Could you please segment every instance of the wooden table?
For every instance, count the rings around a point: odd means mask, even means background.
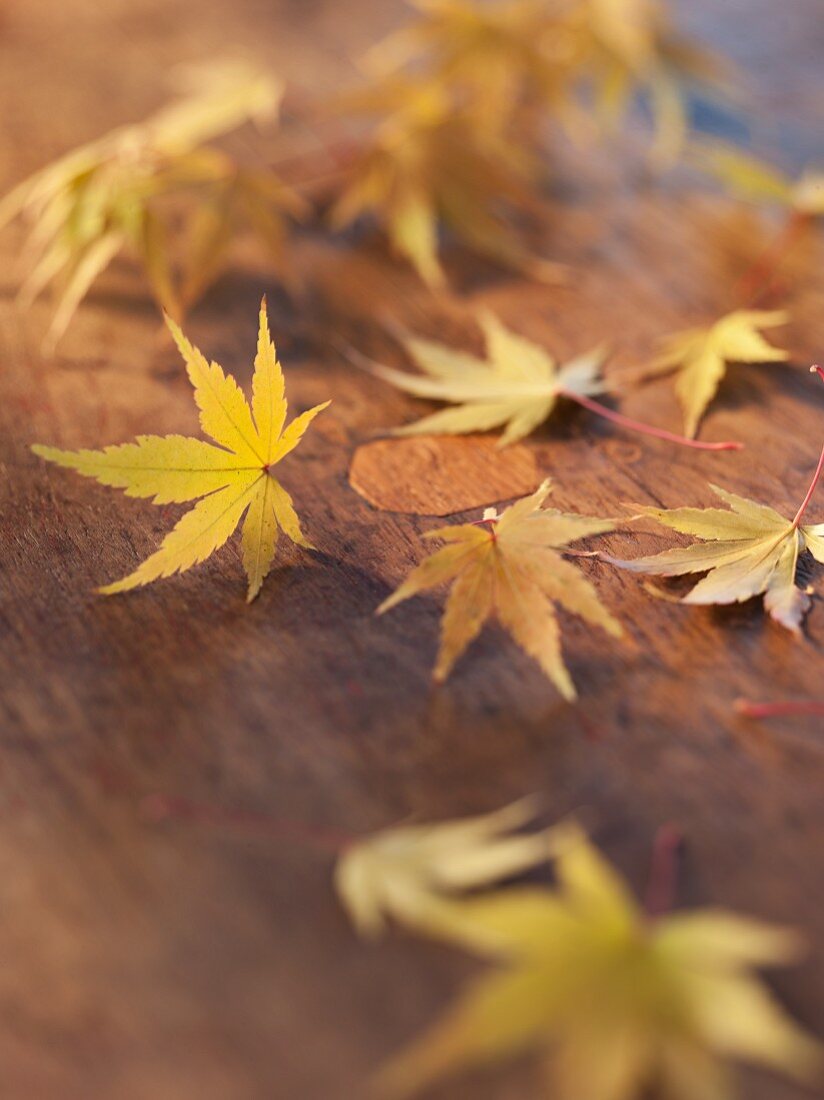
[[[88,298],[54,361],[38,353],[47,306],[20,317],[13,307],[15,233],[3,235],[0,269],[0,456],[4,477],[0,517],[2,724],[0,739],[0,1092],[10,1100],[359,1100],[369,1071],[434,1015],[474,967],[456,953],[397,934],[376,946],[359,943],[332,894],[332,854],[302,840],[302,827],[360,835],[413,815],[424,820],[486,810],[533,790],[543,796],[548,820],[585,806],[596,840],[641,891],[656,827],[674,821],[688,839],[680,901],[730,907],[802,928],[814,947],[808,964],[778,975],[774,986],[799,1019],[824,1034],[824,748],[820,718],[753,723],[734,715],[735,698],[824,697],[824,610],[818,597],[801,641],[766,620],[758,603],[724,610],[679,607],[650,598],[635,576],[583,563],[630,634],[623,646],[568,620],[565,651],[583,700],[569,707],[501,632],[489,628],[441,690],[429,686],[442,600],[421,598],[378,620],[373,610],[419,558],[430,517],[375,510],[347,485],[354,449],[425,408],[350,369],[330,346],[334,335],[398,365],[403,357],[375,320],[385,313],[426,334],[472,343],[472,311],[482,304],[562,357],[610,340],[617,369],[641,361],[659,336],[735,307],[738,280],[776,226],[679,176],[654,185],[634,166],[592,161],[582,172],[563,164],[539,247],[576,270],[568,287],[531,286],[451,248],[447,257],[454,290],[437,301],[369,235],[332,241],[319,225],[301,232],[295,259],[310,288],[303,302],[290,304],[255,254],[244,255],[189,319],[190,337],[248,384],[258,302],[264,290],[295,411],[331,396],[334,402],[283,472],[320,554],[286,553],[254,606],[247,608],[236,544],[191,573],[119,599],[96,598],[92,587],[122,575],[154,547],[174,516],[43,464],[29,453],[30,442],[93,447],[145,432],[196,432],[192,393],[136,272],[117,265]],[[239,49],[285,73],[306,93],[326,92],[353,78],[347,58],[398,22],[401,8],[384,0],[197,0],[4,0],[0,13],[0,170],[5,187],[68,148],[159,105],[171,64]],[[577,410],[566,411],[524,445],[524,461],[553,477],[561,506],[611,515],[620,501],[710,504],[708,480],[789,510],[802,498],[824,437],[824,397],[805,369],[823,351],[824,249],[814,233],[785,269],[792,365],[732,368],[704,428],[705,438],[744,440],[746,451],[714,456],[625,435]],[[822,150],[824,26],[820,0],[698,0],[680,5],[685,22],[739,62],[752,95],[756,138],[798,168]],[[432,1097],[514,1100],[537,1094],[533,1063],[448,1084]],[[677,430],[680,415],[665,379],[623,397],[624,412]],[[803,1094],[781,1081],[743,1074],[747,1100],[788,1100]],[[659,548],[661,538],[644,533],[608,537],[613,552]],[[151,817],[162,796],[190,809],[160,823]]]

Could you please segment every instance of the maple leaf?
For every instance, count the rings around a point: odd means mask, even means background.
[[[187,309],[202,296],[224,267],[232,244],[240,232],[249,227],[266,246],[280,281],[291,291],[298,285],[292,264],[286,264],[287,218],[301,219],[309,209],[300,195],[268,171],[255,171],[238,167],[227,158],[223,171],[199,189],[197,204],[192,207],[186,219],[183,269],[179,294],[181,310]]]
[[[547,1068],[546,1094],[556,1100],[633,1100],[651,1086],[682,1100],[731,1100],[733,1090],[727,1060],[747,1060],[807,1082],[821,1065],[821,1047],[791,1020],[751,969],[795,961],[802,944],[792,932],[720,910],[695,910],[651,920],[642,913],[624,882],[588,840],[565,846],[557,857],[558,890],[518,887],[479,898],[452,902],[456,914],[449,927],[457,944],[498,961],[496,969],[476,980],[439,1023],[386,1067],[377,1080],[381,1095],[404,1098],[450,1073],[538,1049]]]
[[[118,128],[94,142],[71,152],[23,182],[0,202],[0,227],[21,215],[33,224],[22,253],[28,272],[20,289],[19,302],[28,306],[51,285],[58,300],[45,344],[53,349],[94,281],[122,251],[129,250],[141,261],[157,300],[175,317],[182,312],[181,294],[170,255],[171,224],[160,205],[185,200],[184,235],[192,238],[193,253],[186,279],[183,295],[188,302],[210,280],[225,251],[226,237],[240,215],[276,246],[279,240],[271,225],[282,228],[281,212],[299,213],[299,200],[269,174],[241,171],[230,156],[204,144],[248,121],[268,118],[277,112],[283,87],[270,77],[244,65],[226,63],[190,71],[183,96],[143,122]]]
[[[568,115],[573,109],[566,96],[567,70],[574,57],[569,34],[564,35],[564,19],[543,0],[510,0],[492,5],[466,0],[412,0],[419,18],[375,46],[367,56],[367,67],[384,77],[410,66],[426,69],[431,79],[455,91],[457,101],[471,104],[473,123],[485,133],[501,135],[513,120],[520,120],[525,109],[532,109],[532,121],[537,121],[536,106]]]
[[[609,558],[612,563],[631,571],[663,576],[677,576],[696,573],[707,574],[681,602],[694,605],[731,604],[763,594],[765,608],[773,619],[797,633],[812,600],[795,582],[800,557],[807,549],[819,563],[824,563],[824,524],[805,526],[798,520],[788,520],[775,510],[711,485],[711,490],[729,506],[730,510],[686,508],[668,510],[638,506],[638,512],[675,531],[697,536],[703,541],[681,548],[674,548],[653,556],[627,561]]]
[[[748,200],[782,205],[803,216],[809,217],[824,216],[824,173],[808,169],[798,178],[794,179],[762,159],[720,141],[697,143],[694,147],[694,158],[698,166],[722,182],[736,195]]]
[[[811,603],[809,595],[795,584],[800,557],[807,550],[817,562],[824,564],[824,524],[806,525],[803,521],[824,468],[824,450],[809,489],[795,517],[790,521],[773,509],[711,485],[713,491],[730,509],[679,508],[669,510],[640,506],[637,511],[676,532],[697,536],[702,541],[630,561],[608,558],[613,564],[632,571],[662,576],[677,576],[699,573],[708,574],[682,599],[684,603],[697,605],[726,604],[744,601],[763,593],[765,608],[771,617],[790,630],[798,632]],[[814,367],[824,379],[824,371]]]
[[[634,98],[639,95],[649,100],[654,118],[655,134],[652,156],[662,167],[672,163],[683,149],[688,129],[686,98],[683,88],[686,82],[723,86],[722,68],[713,55],[674,33],[662,0],[580,0],[569,7],[569,28],[577,37],[578,63],[572,70],[573,78],[593,88],[595,114],[608,128],[627,113]]]
[[[442,921],[449,920],[453,910],[443,903],[461,892],[486,886],[529,869],[552,857],[563,834],[561,827],[525,834],[512,833],[528,823],[537,814],[536,801],[528,797],[490,814],[434,824],[402,826],[383,831],[346,849],[335,870],[335,887],[358,932],[372,938],[384,930],[389,918],[422,931],[437,932]]]
[[[599,348],[560,367],[549,353],[536,344],[506,328],[494,314],[484,310],[477,319],[485,337],[487,359],[483,360],[433,341],[411,336],[404,338],[403,343],[411,358],[424,373],[419,376],[371,362],[368,367],[374,374],[408,393],[419,397],[453,403],[457,408],[440,411],[394,431],[399,435],[435,433],[462,434],[505,427],[498,444],[503,447],[528,435],[550,416],[560,396],[572,393],[598,394],[607,388],[599,372],[606,353]]]
[[[185,363],[200,413],[201,428],[217,445],[184,436],[139,436],[136,442],[93,450],[67,451],[37,444],[31,449],[40,456],[107,485],[123,489],[128,496],[152,498],[155,505],[199,501],[164,539],[159,549],[128,576],[99,590],[105,594],[119,593],[186,570],[204,560],[227,541],[243,519],[242,560],[249,581],[248,602],[257,596],[274,558],[279,528],[296,544],[314,549],[304,536],[289,494],[274,476],[273,468],[299,444],[311,421],[329,402],[305,411],[285,426],[287,407],[283,375],[269,334],[265,298],[261,305],[251,408],[234,378],[192,346],[171,318],[166,321]]]
[[[785,311],[739,310],[728,314],[707,328],[695,328],[669,337],[661,354],[644,375],[662,374],[677,370],[676,392],[684,413],[685,434],[692,439],[696,434],[701,420],[725,375],[727,363],[759,363],[788,361],[790,353],[770,345],[757,330],[787,324],[789,314]]]
[[[335,229],[343,228],[370,212],[383,224],[393,249],[413,265],[422,279],[431,287],[442,287],[446,280],[438,258],[439,223],[443,222],[474,250],[539,279],[558,280],[560,268],[531,256],[498,210],[502,204],[521,209],[534,203],[527,184],[524,156],[505,140],[481,141],[470,113],[458,109],[442,87],[398,80],[349,102],[386,115],[351,168],[351,178],[329,216]]]
[[[568,701],[576,699],[576,691],[562,657],[559,628],[554,609],[555,602],[615,637],[622,637],[622,627],[602,605],[592,584],[557,553],[573,541],[615,529],[613,521],[541,508],[550,491],[550,481],[545,481],[536,493],[513,504],[500,515],[488,508],[482,522],[444,527],[426,533],[424,537],[442,539],[447,545],[427,558],[377,610],[381,614],[424,590],[452,581],[443,619],[441,645],[434,673],[435,681],[444,681],[458,659],[493,614],[523,650],[530,655]]]
[[[347,349],[343,352],[357,365],[415,396],[452,403],[458,407],[441,411],[393,431],[398,435],[435,433],[462,434],[505,427],[497,446],[503,447],[527,436],[551,415],[559,398],[567,399],[624,428],[694,448],[712,450],[740,449],[741,444],[733,442],[700,443],[631,419],[595,401],[589,395],[602,393],[608,388],[600,373],[606,350],[599,347],[560,366],[545,349],[506,328],[494,314],[483,310],[477,319],[485,337],[487,357],[486,361],[430,340],[402,334],[401,338],[410,356],[424,373],[418,375],[390,368]]]

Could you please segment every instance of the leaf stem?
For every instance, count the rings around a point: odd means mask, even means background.
[[[741,450],[744,445],[740,442],[726,442],[708,443],[678,435],[627,417],[583,395],[561,389],[560,395],[578,404],[592,412],[626,429],[695,449],[713,451]]]
[[[337,854],[356,842],[354,837],[295,822],[281,821],[264,814],[247,811],[239,811],[197,802],[181,796],[154,794],[145,797],[140,801],[139,812],[143,818],[153,823],[168,821],[185,821],[210,827],[228,827],[233,831],[273,839],[295,840],[320,850]]]
[[[775,240],[751,265],[745,272],[740,281],[741,296],[748,306],[755,306],[763,299],[773,286],[779,266],[811,220],[810,214],[799,211],[794,211]]]
[[[645,911],[650,918],[660,917],[672,909],[676,897],[679,858],[683,844],[683,835],[675,824],[669,823],[659,829],[654,840],[650,873],[645,899]]]
[[[779,701],[758,703],[743,699],[738,699],[735,704],[735,711],[743,717],[759,720],[777,717],[817,716],[824,716],[824,701]]]
[[[792,525],[793,529],[797,529],[810,504],[819,482],[824,472],[824,449],[823,447],[816,470],[809,488],[804,500],[795,517]],[[824,382],[824,368],[816,365],[810,368],[811,373],[817,373]]]

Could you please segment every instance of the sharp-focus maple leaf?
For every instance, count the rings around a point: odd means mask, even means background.
[[[242,560],[249,580],[248,601],[255,599],[274,558],[279,528],[296,544],[313,549],[302,533],[290,496],[275,477],[272,468],[298,445],[310,423],[328,402],[304,412],[285,427],[287,411],[283,374],[269,335],[265,301],[261,306],[251,408],[234,378],[192,346],[175,323],[166,319],[186,366],[200,413],[201,428],[217,445],[184,436],[139,436],[136,442],[94,450],[66,451],[38,444],[31,449],[40,456],[110,486],[123,489],[128,496],[152,498],[155,505],[199,501],[164,539],[159,549],[128,576],[99,590],[106,594],[119,593],[186,570],[205,559],[226,542],[243,519]]]
[[[712,491],[729,506],[729,510],[685,508],[667,510],[640,506],[640,513],[677,532],[696,536],[702,541],[652,556],[626,561],[607,557],[612,563],[632,571],[664,576],[676,576],[707,573],[682,601],[689,604],[706,605],[740,602],[763,594],[765,608],[773,619],[792,631],[798,631],[811,603],[810,596],[795,583],[800,558],[806,551],[818,562],[824,565],[824,523],[808,526],[803,521],[824,470],[824,449],[807,493],[793,520],[789,520],[771,508],[712,486]],[[814,366],[815,370],[824,381],[824,369]]]
[[[283,212],[298,213],[299,200],[267,173],[241,170],[230,156],[204,144],[250,120],[261,120],[276,114],[282,92],[280,83],[244,65],[227,64],[194,71],[184,96],[141,123],[121,127],[90,144],[73,151],[20,184],[0,204],[0,227],[21,214],[32,226],[22,254],[28,273],[20,290],[20,302],[30,304],[50,286],[58,299],[46,342],[51,348],[62,335],[92,284],[118,254],[127,249],[142,263],[158,301],[174,316],[213,277],[238,218],[253,226],[272,246],[278,246]],[[170,251],[174,220],[164,213],[167,203],[183,202],[184,237],[191,247],[181,294]]]
[[[758,330],[788,323],[788,314],[784,311],[739,310],[725,316],[707,328],[698,328],[683,332],[667,339],[662,353],[644,373],[648,375],[661,374],[677,370],[676,392],[684,413],[685,435],[695,437],[705,411],[715,395],[725,374],[728,363],[753,363],[782,362],[789,359],[789,353],[770,345]]]
[[[361,98],[363,109],[386,115],[351,170],[351,178],[331,214],[333,226],[341,229],[369,212],[382,222],[394,250],[411,262],[425,283],[436,288],[446,281],[438,257],[439,225],[444,223],[473,250],[539,279],[558,280],[560,268],[531,256],[501,212],[502,205],[515,209],[529,207],[534,201],[527,183],[524,156],[502,140],[481,141],[469,113],[455,107],[447,93],[436,85],[399,81]]]
[[[380,614],[418,593],[447,582],[453,583],[443,616],[441,646],[433,676],[438,682],[445,680],[459,656],[477,636],[486,621],[494,615],[522,649],[532,657],[567,700],[575,700],[576,692],[562,656],[555,602],[615,637],[623,635],[621,626],[602,605],[593,586],[559,553],[571,542],[615,529],[612,521],[541,508],[551,489],[546,480],[536,493],[513,504],[498,517],[494,509],[487,510],[481,522],[441,528],[426,533],[425,537],[443,540],[447,545],[427,558],[378,609]]]
[[[674,1100],[731,1100],[735,1092],[727,1061],[738,1058],[808,1081],[820,1066],[820,1046],[794,1023],[751,970],[756,967],[788,963],[798,956],[801,945],[794,933],[716,909],[679,913],[652,920],[642,913],[625,884],[590,843],[583,839],[562,849],[557,859],[558,889],[517,888],[452,903],[456,912],[449,928],[456,943],[498,960],[498,968],[476,981],[435,1027],[387,1066],[377,1081],[381,1095],[404,1098],[454,1071],[498,1061],[536,1048],[547,1067],[545,1095],[553,1100],[638,1100],[653,1086]]]
[[[806,551],[824,565],[824,524],[809,526],[801,524],[801,513],[792,521],[770,508],[711,485],[712,490],[729,506],[730,510],[686,508],[667,510],[641,506],[640,513],[673,530],[701,538],[701,542],[668,550],[656,555],[627,561],[609,558],[613,563],[631,571],[663,576],[677,576],[699,573],[707,574],[681,602],[695,605],[730,604],[764,594],[764,607],[773,619],[796,632],[812,603],[809,595],[795,584],[799,558]]]
[[[567,399],[626,429],[699,449],[720,450],[739,449],[741,444],[733,442],[701,443],[628,418],[591,398],[608,389],[600,373],[606,350],[599,347],[560,366],[544,348],[507,329],[491,312],[481,312],[478,321],[485,335],[487,358],[483,360],[430,340],[404,335],[400,336],[408,353],[424,373],[415,374],[390,368],[347,349],[345,353],[355,364],[415,396],[448,402],[456,406],[395,430],[394,434],[460,434],[504,428],[498,446],[503,447],[529,435],[551,415],[559,398]]]
[[[748,153],[722,142],[695,144],[694,149],[696,164],[726,185],[733,194],[747,200],[782,205],[801,215],[811,217],[824,216],[824,173],[808,170],[795,180],[772,165]]]
[[[353,845],[342,855],[335,872],[336,890],[359,933],[372,938],[383,931],[389,918],[414,929],[436,933],[442,921],[451,919],[452,909],[444,903],[462,892],[487,886],[548,861],[555,853],[564,834],[562,826],[534,833],[514,833],[534,818],[537,808],[535,801],[529,797],[491,814],[435,824],[402,826],[385,831]]]
[[[498,444],[503,447],[528,435],[550,416],[560,396],[599,394],[607,388],[599,372],[606,352],[596,349],[559,367],[553,357],[538,345],[510,331],[490,312],[479,314],[479,324],[485,336],[487,359],[483,360],[433,341],[411,336],[404,339],[405,349],[424,373],[418,375],[369,362],[369,369],[379,377],[415,396],[452,403],[456,408],[440,411],[394,431],[399,435],[436,433],[457,434],[504,428]]]

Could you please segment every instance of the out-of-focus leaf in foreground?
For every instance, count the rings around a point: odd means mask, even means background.
[[[500,515],[488,508],[481,522],[451,526],[427,532],[425,537],[443,540],[447,544],[422,562],[379,608],[380,614],[425,590],[450,582],[452,586],[443,616],[440,650],[434,672],[435,681],[445,681],[455,662],[481,631],[486,621],[494,616],[523,650],[533,658],[567,701],[576,699],[576,691],[563,659],[555,603],[616,637],[622,637],[622,627],[604,607],[591,583],[559,553],[571,542],[615,529],[614,521],[566,513],[542,507],[551,487],[546,480],[536,493],[513,504]]]
[[[672,1100],[731,1100],[735,1093],[728,1061],[739,1058],[808,1082],[821,1065],[820,1046],[795,1024],[752,971],[756,967],[784,964],[796,959],[802,946],[794,933],[720,910],[695,910],[651,920],[639,908],[624,882],[590,843],[583,839],[562,849],[557,858],[558,889],[517,887],[475,899],[455,901],[451,931],[456,943],[497,961],[495,969],[476,980],[433,1028],[387,1066],[378,1078],[378,1092],[385,1097],[403,1098],[454,1072],[536,1050],[546,1068],[545,1096],[554,1100],[640,1100],[653,1087]]]
[[[31,226],[21,256],[26,272],[20,291],[20,302],[27,306],[50,287],[57,303],[45,345],[51,348],[62,335],[92,284],[120,252],[127,251],[141,262],[158,302],[175,318],[207,286],[218,270],[238,224],[250,225],[278,254],[284,231],[284,212],[299,213],[300,200],[269,173],[240,167],[231,156],[207,144],[248,121],[263,121],[276,115],[283,88],[278,81],[241,63],[224,63],[187,71],[182,97],[143,122],[118,128],[99,139],[69,153],[20,184],[0,202],[0,227],[21,215]],[[183,253],[178,265],[174,253]]]
[[[389,919],[416,930],[437,934],[444,922],[450,923],[454,912],[449,902],[462,892],[488,886],[532,868],[552,858],[563,835],[563,827],[528,833],[515,832],[530,822],[538,810],[534,799],[526,798],[491,814],[435,824],[398,826],[353,845],[342,855],[335,872],[336,889],[358,932],[372,938],[383,932]]]
[[[649,376],[677,371],[676,392],[684,413],[685,434],[690,438],[696,435],[703,415],[716,393],[725,374],[728,363],[757,363],[788,361],[789,353],[768,343],[758,330],[788,323],[788,314],[784,311],[737,310],[725,316],[707,328],[698,328],[679,333],[667,339],[662,353],[644,373]]]
[[[481,359],[433,341],[411,336],[403,339],[407,352],[423,373],[413,374],[368,361],[367,366],[374,374],[408,393],[427,399],[449,402],[457,407],[437,412],[394,431],[396,435],[429,434],[461,434],[504,428],[498,444],[503,447],[528,435],[551,415],[560,396],[601,394],[607,388],[600,374],[605,354],[604,349],[596,349],[561,366],[544,348],[506,328],[495,315],[485,311],[478,316],[485,339],[487,359]]]
[[[218,444],[181,436],[138,436],[137,442],[95,450],[66,451],[38,444],[32,448],[37,455],[137,497],[152,498],[155,505],[198,501],[165,538],[159,549],[128,576],[99,590],[105,594],[119,593],[186,570],[204,560],[227,541],[243,519],[242,558],[249,583],[247,599],[251,602],[258,594],[274,557],[280,528],[296,544],[313,549],[304,536],[289,494],[274,476],[272,468],[298,445],[310,423],[328,402],[304,412],[285,426],[287,407],[283,374],[269,335],[265,301],[261,308],[251,407],[234,379],[190,344],[174,321],[167,322],[185,364],[200,414],[201,429]]]

